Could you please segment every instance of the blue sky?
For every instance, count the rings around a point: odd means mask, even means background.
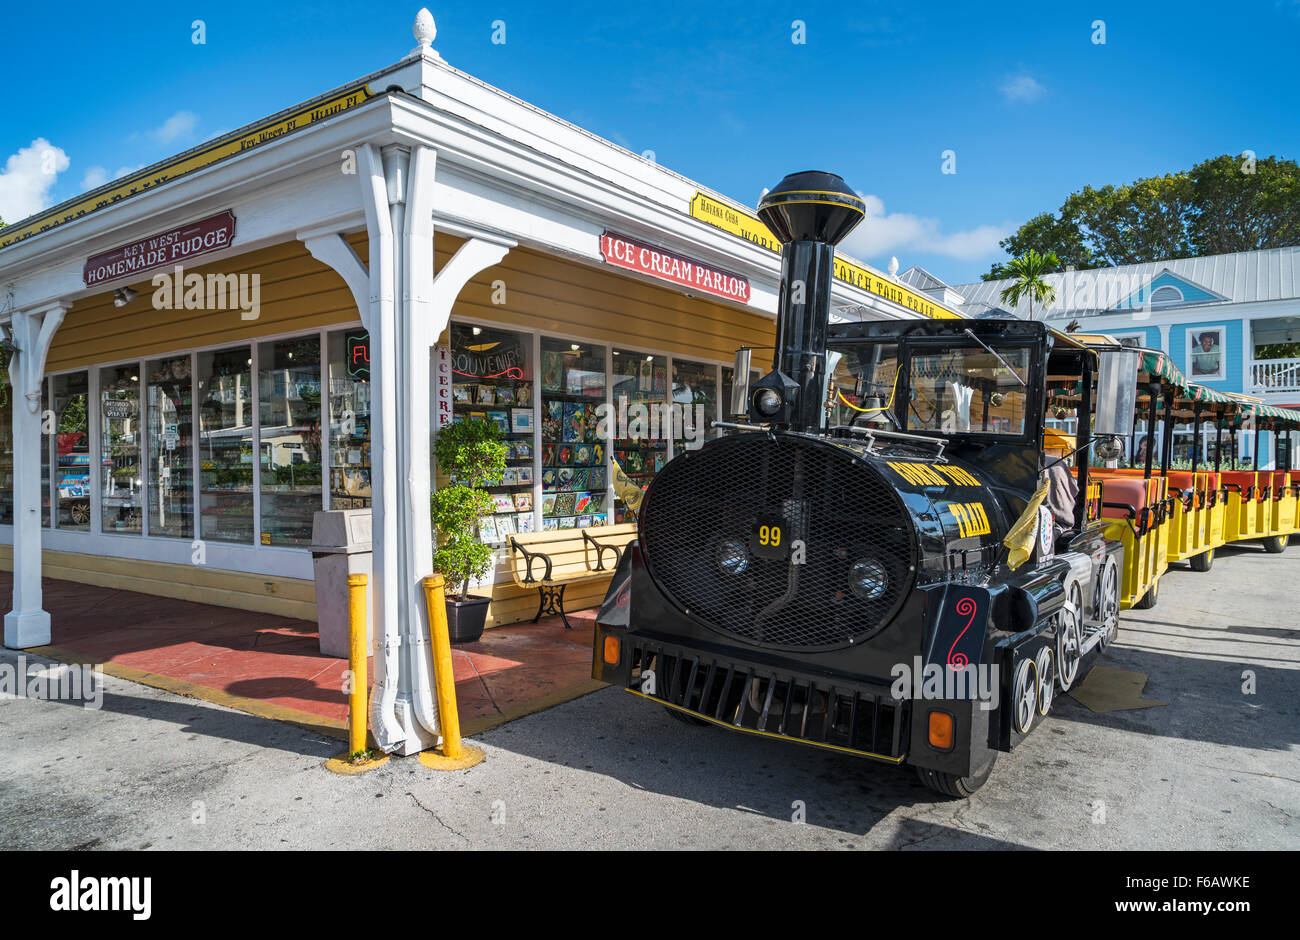
[[[993,11],[978,4],[761,2],[547,4],[515,2],[434,3],[438,51],[455,66],[637,152],[653,150],[660,163],[753,207],[760,191],[790,171],[813,168],[836,171],[868,198],[872,214],[845,248],[882,269],[894,254],[904,267],[919,263],[953,284],[974,279],[1002,256],[997,239],[1031,216],[1057,207],[1071,190],[1187,168],[1203,158],[1227,152],[1300,157],[1300,0],[1242,0],[1234,4],[1083,2],[1007,4]],[[9,4],[3,15],[7,92],[0,120],[0,213],[9,221],[394,62],[415,45],[409,29],[419,2],[315,3],[308,5],[191,0],[183,4]],[[38,139],[62,151],[54,178],[31,172]],[[206,24],[206,44],[191,42],[191,22]],[[491,43],[494,20],[505,21],[505,44]],[[946,150],[955,151],[956,174],[940,172]],[[805,23],[806,44],[791,42],[795,19]],[[1093,43],[1095,20],[1105,21],[1105,45]]]

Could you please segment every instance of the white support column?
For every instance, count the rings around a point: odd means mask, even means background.
[[[368,293],[372,394],[372,544],[374,548],[371,590],[376,656],[375,685],[371,700],[371,720],[377,742],[385,751],[412,754],[437,744],[439,736],[423,578],[432,573],[431,481],[429,388],[431,348],[447,324],[454,300],[470,277],[505,257],[513,241],[470,238],[435,278],[434,273],[433,197],[436,154],[431,148],[364,145],[359,152],[359,167],[370,242]],[[346,268],[357,268],[329,237],[312,236],[308,250],[340,272],[357,293]]]
[[[49,644],[51,639],[50,616],[43,608],[42,584],[41,467],[41,386],[47,354],[54,335],[64,319],[68,305],[59,303],[38,310],[14,313],[12,321],[13,342],[16,348],[9,366],[12,390],[12,431],[14,454],[13,598],[11,611],[5,615],[3,633],[4,645],[9,648],[22,649]]]

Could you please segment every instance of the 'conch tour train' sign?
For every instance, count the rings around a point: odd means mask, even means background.
[[[869,269],[849,262],[837,256],[834,261],[834,278],[872,293],[931,318],[957,318],[957,315],[942,308],[929,299]],[[698,190],[691,201],[690,212],[692,217],[744,239],[775,253],[781,253],[781,245],[762,221],[756,217],[717,200]]]
[[[233,240],[235,228],[235,218],[232,211],[227,211],[178,228],[154,235],[91,257],[87,260],[83,269],[83,282],[89,287],[171,264],[229,246]]]
[[[165,163],[136,172],[88,194],[38,214],[15,225],[0,229],[0,250],[16,243],[227,158],[260,146],[354,108],[374,96],[367,85],[360,85],[335,93],[331,93],[286,113],[268,119],[244,131],[225,136]]]

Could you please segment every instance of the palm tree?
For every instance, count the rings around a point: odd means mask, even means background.
[[[1023,256],[1013,259],[1003,266],[1003,272],[1013,279],[1013,283],[1002,290],[1000,295],[1002,300],[1014,307],[1026,296],[1029,301],[1029,319],[1033,321],[1033,305],[1035,300],[1044,305],[1049,304],[1056,298],[1055,288],[1044,280],[1044,276],[1060,263],[1055,253],[1051,251],[1041,254],[1031,248]]]

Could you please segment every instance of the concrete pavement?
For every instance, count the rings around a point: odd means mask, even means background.
[[[746,735],[682,726],[651,705],[611,688],[497,728],[474,739],[489,755],[485,765],[440,775],[407,758],[360,777],[335,777],[320,766],[341,748],[337,739],[109,677],[102,710],[34,700],[1,700],[0,845],[6,848],[733,848],[911,848],[1300,849],[1300,641],[1293,587],[1300,579],[1300,546],[1276,556],[1248,546],[1222,550],[1211,573],[1176,568],[1167,575],[1155,610],[1126,612],[1106,665],[1150,674],[1144,695],[1168,705],[1096,715],[1071,698],[1059,698],[1046,724],[1012,755],[1003,755],[990,783],[970,801],[943,801],[916,782],[912,772]]]

